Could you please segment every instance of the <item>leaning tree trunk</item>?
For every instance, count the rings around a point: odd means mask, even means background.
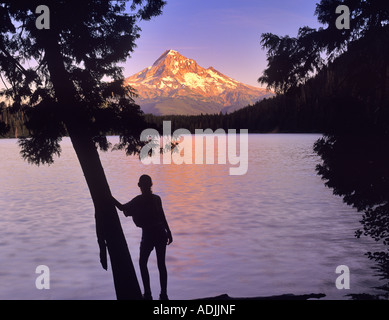
[[[133,300],[137,299],[141,299],[141,292],[131,257],[116,209],[112,201],[111,193],[99,156],[98,152],[83,118],[83,111],[77,106],[76,91],[65,68],[63,60],[57,40],[57,35],[51,32],[41,39],[44,48],[49,71],[58,102],[59,102],[64,121],[87,183],[95,208],[96,227],[98,240],[101,250],[108,250],[111,263],[117,300],[129,299]]]

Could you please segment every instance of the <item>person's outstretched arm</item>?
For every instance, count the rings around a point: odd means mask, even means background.
[[[120,211],[123,211],[123,213],[126,217],[131,216],[132,216],[133,212],[132,213],[134,205],[133,204],[133,200],[123,205],[113,197],[112,197],[114,204]]]
[[[113,197],[112,197],[114,204],[120,211],[124,211],[125,208],[124,205],[123,205]]]

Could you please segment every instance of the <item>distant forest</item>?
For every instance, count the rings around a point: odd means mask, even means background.
[[[4,107],[2,111],[0,108],[0,124],[2,121],[9,130],[2,135],[0,137],[6,138],[25,137],[30,135],[27,129],[24,124],[26,117],[22,111],[13,112],[12,108]]]

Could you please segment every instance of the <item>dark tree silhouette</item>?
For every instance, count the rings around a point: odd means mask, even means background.
[[[128,58],[135,46],[135,41],[139,36],[140,29],[137,25],[140,20],[147,20],[160,14],[165,1],[159,0],[107,1],[80,1],[70,0],[48,1],[0,1],[0,73],[5,86],[3,93],[11,104],[13,111],[23,110],[27,119],[25,124],[29,132],[29,137],[20,139],[22,157],[35,165],[53,163],[53,156],[61,152],[59,141],[64,135],[69,135],[83,172],[95,207],[96,228],[102,266],[107,269],[107,249],[110,257],[117,299],[141,299],[141,293],[125,238],[120,223],[116,209],[111,199],[111,193],[99,158],[98,149],[106,150],[110,147],[105,134],[112,132],[120,134],[121,147],[125,147],[130,154],[139,152],[139,131],[145,125],[139,108],[132,101],[133,91],[124,85],[122,71],[118,64]],[[38,5],[47,5],[50,10],[50,28],[39,30],[35,24],[37,16],[35,12]],[[6,129],[3,123],[0,130]]]
[[[262,34],[261,39],[262,48],[267,49],[267,55],[268,67],[264,70],[263,75],[257,80],[262,84],[267,84],[268,88],[274,89],[277,94],[285,94],[290,90],[295,88],[299,85],[304,84],[311,74],[320,69],[323,64],[323,60],[320,54],[322,50],[319,50],[316,42],[312,36],[317,31],[308,27],[300,28],[297,38],[291,38],[287,36],[282,37],[269,33]]]
[[[315,70],[322,76],[324,72],[327,80],[324,89],[318,87],[317,104],[327,103],[326,109],[336,115],[332,124],[326,128],[324,137],[315,143],[315,151],[322,157],[322,162],[317,169],[327,186],[333,189],[334,194],[342,196],[345,202],[363,213],[362,221],[363,231],[357,230],[356,235],[366,234],[387,246],[389,242],[389,122],[389,2],[370,0],[322,0],[316,7],[316,14],[320,23],[326,26],[315,30],[304,27],[292,42],[287,38],[266,34],[262,36],[262,43],[268,50],[268,66],[260,80],[275,88],[280,88],[284,92],[296,94],[300,79],[315,76]],[[341,4],[347,5],[351,11],[350,29],[337,29],[335,22],[337,18],[336,7]],[[381,252],[369,253],[369,257],[378,262],[380,274],[389,279],[389,250]],[[312,50],[316,51],[302,59],[300,53]],[[279,64],[280,57],[287,62]],[[324,55],[327,59],[321,60]]]

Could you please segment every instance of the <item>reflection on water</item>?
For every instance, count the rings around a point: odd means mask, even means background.
[[[318,135],[249,135],[249,172],[242,176],[229,176],[230,165],[174,165],[144,165],[135,157],[127,157],[120,151],[104,153],[101,157],[113,194],[123,203],[139,193],[137,182],[141,174],[150,174],[154,183],[153,191],[162,197],[165,212],[174,236],[174,242],[168,249],[169,295],[171,299],[188,299],[227,293],[231,296],[260,296],[289,293],[325,293],[327,298],[343,299],[345,294],[374,293],[375,287],[380,285],[379,279],[373,275],[372,263],[363,253],[374,250],[375,244],[367,239],[355,239],[354,232],[359,226],[360,215],[346,205],[327,188],[316,174],[315,167],[319,160],[311,149]],[[94,226],[93,205],[69,140],[62,142],[63,155],[50,167],[33,167],[22,161],[15,140],[0,140],[0,259],[1,299],[115,299],[112,276],[100,267]],[[133,225],[132,220],[120,216],[137,272],[140,230]],[[43,263],[51,268],[51,290],[37,290],[35,286],[35,267]],[[336,290],[336,267],[343,264],[349,267],[351,274],[351,290]],[[159,293],[158,274],[155,257],[151,257],[149,268],[155,296]]]

